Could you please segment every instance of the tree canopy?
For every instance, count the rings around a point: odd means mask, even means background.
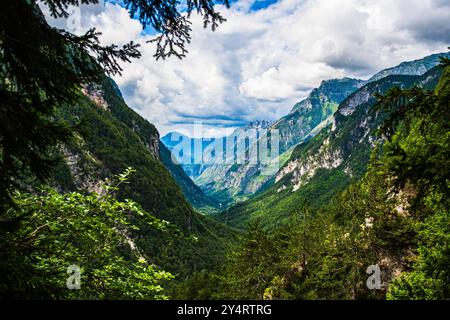
[[[45,179],[56,160],[49,151],[60,142],[68,141],[71,136],[71,129],[64,123],[55,121],[53,116],[55,109],[62,105],[70,105],[76,103],[82,86],[100,80],[104,72],[111,74],[121,73],[120,62],[127,62],[140,57],[139,46],[132,41],[121,47],[116,45],[102,46],[99,41],[100,33],[93,29],[80,36],[49,26],[38,5],[38,1],[48,6],[53,17],[68,17],[68,6],[78,6],[82,4],[97,4],[98,0],[18,0],[5,2],[0,13],[0,186],[0,202],[4,211],[4,204],[11,203],[11,190],[20,186],[21,176],[31,173],[38,179]],[[190,15],[194,12],[203,16],[204,26],[214,29],[225,20],[214,8],[214,3],[221,3],[228,6],[228,0],[187,0],[182,2],[171,0],[123,0],[123,6],[128,9],[130,16],[139,20],[143,27],[152,27],[159,33],[154,40],[157,44],[156,59],[174,56],[181,58],[188,52],[185,46],[190,40]]]

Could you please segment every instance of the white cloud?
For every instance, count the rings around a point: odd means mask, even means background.
[[[145,43],[151,36],[142,34],[139,23],[131,19],[125,9],[113,4],[82,7],[81,29],[94,26],[103,32],[102,42],[122,44],[132,40],[142,43],[142,58],[124,66],[123,77],[115,77],[129,105],[156,125],[163,134],[168,131],[187,127],[196,119],[203,119],[208,134],[217,135],[243,123],[258,119],[275,120],[288,112],[294,103],[307,95],[310,89],[319,85],[321,80],[345,76],[369,78],[375,72],[407,60],[420,58],[428,54],[445,51],[450,41],[450,0],[283,0],[265,9],[254,12],[249,10],[255,0],[241,0],[234,4],[230,10],[220,9],[228,20],[214,32],[202,29],[201,18],[193,16],[193,39],[187,57],[181,61],[175,58],[164,61],[154,61],[154,45]]]

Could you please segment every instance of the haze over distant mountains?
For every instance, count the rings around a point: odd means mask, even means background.
[[[364,88],[369,84],[392,75],[408,75],[415,76],[422,75],[439,64],[441,56],[450,56],[450,52],[433,55],[413,61],[404,62],[397,66],[380,71],[368,80],[354,79],[349,78],[324,80],[318,88],[312,90],[307,98],[294,105],[290,113],[284,117],[272,123],[265,121],[249,124],[248,128],[256,128],[269,131],[278,130],[280,137],[280,155],[281,167],[289,159],[295,147],[317,135],[321,130],[335,121],[334,115],[340,105],[350,96],[356,92],[361,91],[360,95],[368,95]],[[193,181],[209,196],[226,205],[248,199],[269,186],[274,180],[274,176],[267,176],[260,174],[263,168],[261,164],[256,165],[244,164],[212,164],[180,164]],[[175,133],[169,133],[160,140],[171,150],[176,146],[177,142],[172,139]],[[210,148],[221,139],[205,140],[200,139],[198,143],[202,144],[202,152],[205,153]],[[341,113],[349,113],[348,108],[354,108],[361,102],[353,99],[347,107],[341,107]],[[232,134],[238,136],[246,127],[237,130]],[[192,155],[200,160],[201,154]],[[192,138],[191,142],[193,147],[195,139]]]

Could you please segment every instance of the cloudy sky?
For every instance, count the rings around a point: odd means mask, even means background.
[[[82,7],[80,16],[75,15],[67,20],[49,21],[55,25],[80,34],[93,26],[102,32],[101,41],[105,44],[124,44],[132,40],[142,44],[142,58],[124,66],[123,75],[114,77],[120,88],[128,105],[157,126],[162,135],[170,131],[191,130],[193,122],[202,120],[205,136],[221,136],[246,123],[256,120],[275,120],[288,113],[294,104],[308,95],[311,89],[318,86],[322,80],[346,76],[351,77],[368,78],[379,70],[396,65],[403,61],[417,59],[433,53],[444,52],[450,44],[450,0],[237,0],[229,10],[216,6],[228,20],[214,32],[202,28],[201,18],[193,16],[192,43],[188,45],[189,55],[181,61],[174,57],[167,60],[154,61],[155,46],[144,42],[155,37],[150,30],[143,31],[139,22],[130,18],[127,11],[118,4],[104,3]]]

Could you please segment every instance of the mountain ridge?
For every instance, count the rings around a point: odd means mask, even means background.
[[[286,165],[282,167],[277,174],[273,185],[257,196],[245,202],[230,208],[218,217],[230,225],[241,228],[245,228],[248,222],[262,219],[265,226],[274,227],[282,223],[296,207],[300,206],[306,202],[315,207],[323,206],[330,202],[334,195],[348,186],[350,182],[362,176],[366,171],[366,167],[369,161],[371,149],[374,148],[378,139],[375,135],[375,131],[383,121],[385,115],[378,113],[371,115],[370,111],[375,102],[374,93],[382,94],[394,87],[410,88],[416,85],[432,90],[437,84],[441,74],[441,68],[435,67],[423,75],[419,76],[399,75],[392,75],[367,84],[358,91],[354,93],[341,103],[334,117],[333,123],[325,127],[313,138],[297,146]]]
[[[79,127],[80,132],[74,142],[64,147],[62,153],[63,161],[55,171],[53,177],[53,184],[63,191],[79,190],[86,192],[95,192],[103,182],[115,175],[122,173],[126,168],[131,167],[136,170],[127,183],[122,185],[117,195],[120,200],[130,199],[135,201],[147,212],[171,223],[184,233],[198,238],[197,243],[182,239],[178,239],[171,243],[162,235],[156,232],[149,226],[143,226],[131,235],[136,244],[154,259],[154,263],[175,274],[187,275],[198,269],[208,269],[217,264],[224,249],[223,245],[233,232],[216,221],[196,212],[183,195],[183,186],[178,186],[173,178],[178,174],[185,174],[174,166],[171,173],[162,162],[167,153],[159,142],[159,134],[155,127],[127,106],[121,95],[117,94],[118,88],[112,79],[105,77],[102,83],[85,88],[84,95],[80,95],[79,104],[60,107],[57,116],[70,124]],[[188,188],[196,186],[187,185]]]
[[[353,94],[370,83],[375,82],[391,75],[405,74],[420,75],[426,72],[438,64],[441,56],[450,56],[450,52],[446,53],[436,54],[412,61],[406,61],[394,67],[382,70],[368,80],[364,80],[346,77],[338,79],[323,80],[318,88],[313,89],[307,98],[294,105],[289,114],[265,126],[269,133],[277,129],[280,135],[279,162],[282,167],[289,158],[295,146],[311,139],[329,124],[335,122],[334,115],[340,104]],[[194,165],[183,165],[184,169],[195,183],[202,189],[207,196],[214,198],[225,206],[231,205],[251,198],[262,192],[275,182],[274,176],[266,176],[261,174],[265,166],[260,164],[255,165],[245,164],[228,165],[218,164],[196,164]],[[354,105],[349,104],[341,109],[341,113],[351,113]],[[208,152],[208,147],[212,149],[213,143],[202,149],[202,153]],[[236,130],[246,130],[244,127]]]
[[[408,61],[403,62],[398,65],[394,67],[388,68],[381,71],[370,78],[367,82],[371,82],[376,81],[384,77],[391,75],[422,75],[435,66],[439,64],[441,57],[450,57],[450,52],[443,52],[441,53],[433,54],[419,59]]]

